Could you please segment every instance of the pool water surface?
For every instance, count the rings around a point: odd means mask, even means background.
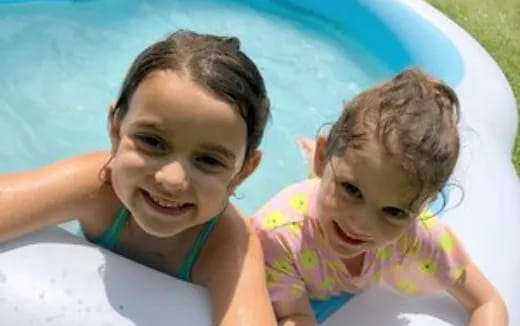
[[[344,100],[384,79],[391,77],[396,72],[346,31],[316,15],[295,11],[277,0],[217,1],[156,0],[152,1],[122,0],[93,0],[89,1],[33,1],[0,3],[0,89],[0,137],[3,141],[0,153],[0,173],[33,169],[59,159],[85,152],[109,148],[106,120],[108,104],[116,98],[123,78],[133,58],[149,44],[178,29],[190,29],[200,32],[239,36],[243,49],[257,63],[265,79],[272,104],[272,121],[268,126],[262,146],[264,160],[256,173],[237,191],[239,199],[233,199],[246,213],[251,214],[266,200],[286,185],[307,176],[308,164],[294,142],[299,135],[314,137],[324,123],[333,121],[338,115]]]

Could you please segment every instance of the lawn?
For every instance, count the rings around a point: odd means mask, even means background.
[[[449,16],[471,34],[486,48],[499,64],[507,77],[515,93],[518,108],[520,109],[520,0],[426,0],[431,4]],[[517,172],[520,174],[520,135],[517,130],[516,143],[512,155]]]

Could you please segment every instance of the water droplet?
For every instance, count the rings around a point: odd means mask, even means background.
[[[69,296],[73,296],[73,291],[70,289],[66,289],[65,291],[65,295],[66,294]]]
[[[45,320],[46,322],[50,322],[54,320],[63,316],[65,315],[63,314],[58,314],[56,315],[47,317]]]
[[[103,264],[99,266],[98,269],[98,274],[102,277],[104,277],[106,266],[107,265]]]
[[[40,300],[44,300],[46,294],[47,293],[43,292],[41,294],[40,292],[39,298]]]
[[[50,281],[51,284],[55,284],[56,280],[53,278],[51,278]]]
[[[81,305],[83,304],[83,301],[80,299],[78,299],[77,302],[80,306]]]
[[[6,283],[7,281],[7,279],[5,275],[0,271],[0,283]]]

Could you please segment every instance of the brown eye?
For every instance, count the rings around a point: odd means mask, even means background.
[[[409,216],[409,214],[405,211],[399,208],[393,207],[384,207],[382,210],[385,215],[386,216],[393,219],[399,220],[403,220],[408,218]]]
[[[160,151],[165,151],[167,148],[166,144],[163,140],[158,137],[149,135],[137,135],[136,138],[140,144],[145,146],[147,148],[145,149]]]
[[[363,198],[362,194],[358,187],[357,187],[350,183],[346,182],[344,183],[341,184],[341,185],[344,191],[350,196],[354,198],[361,199]]]
[[[225,166],[221,161],[211,156],[202,156],[198,158],[197,161],[205,165],[215,167],[220,167]]]

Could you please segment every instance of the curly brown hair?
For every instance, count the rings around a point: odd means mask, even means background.
[[[458,99],[454,91],[443,82],[432,78],[418,69],[404,71],[393,79],[358,95],[346,105],[340,117],[334,124],[330,133],[327,151],[329,155],[343,156],[348,147],[361,148],[366,141],[377,141],[393,157],[397,159],[419,189],[415,202],[421,203],[431,198],[443,188],[453,171],[459,155],[459,136],[457,126],[460,112]]]

